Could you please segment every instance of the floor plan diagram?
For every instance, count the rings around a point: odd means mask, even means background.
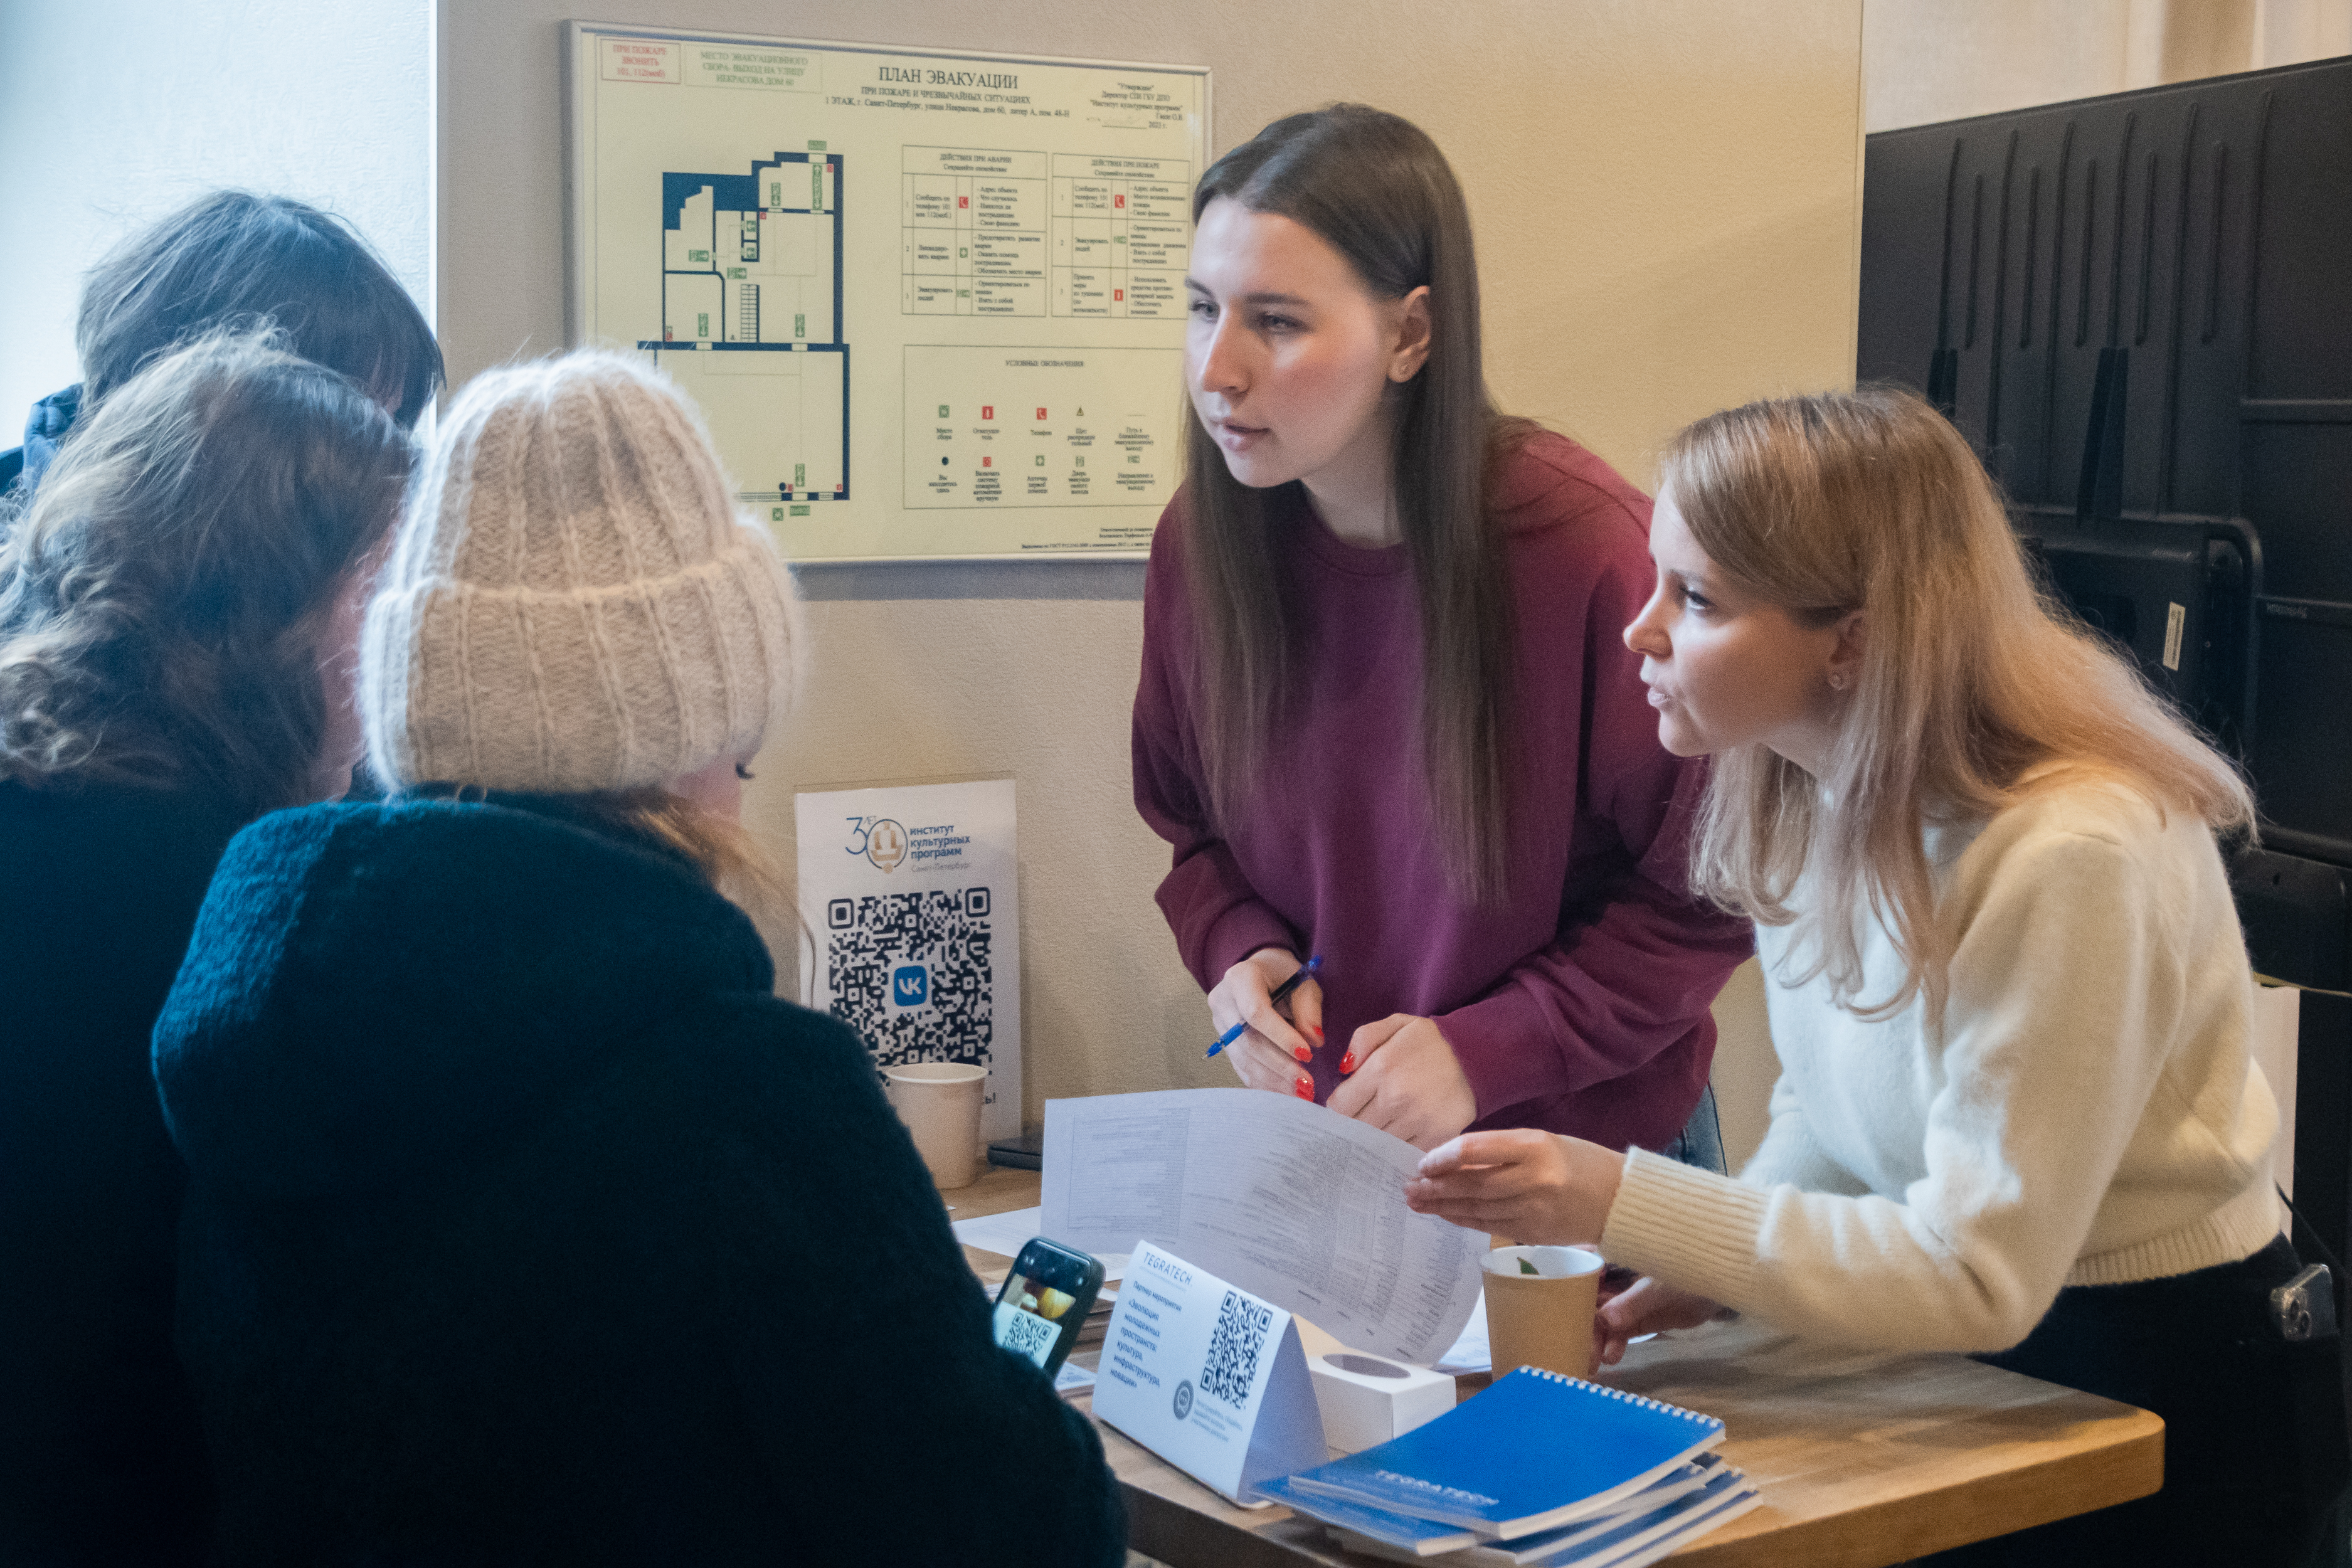
[[[771,454],[762,468],[734,474],[744,500],[767,502],[800,517],[813,501],[846,501],[850,496],[849,344],[844,340],[842,285],[842,158],[819,145],[752,161],[744,174],[662,173],[661,336],[636,343],[698,401],[722,452]]]
[[[1181,479],[1191,416],[1181,391],[1192,188],[1207,162],[1209,75],[1203,68],[1011,57],[567,22],[567,329],[571,341],[642,354],[698,405],[741,504],[795,561],[1140,556]]]

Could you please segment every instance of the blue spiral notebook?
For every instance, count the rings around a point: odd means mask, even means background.
[[[1618,1510],[1509,1541],[1479,1543],[1451,1556],[1450,1562],[1474,1568],[1510,1568],[1514,1565],[1539,1565],[1543,1568],[1636,1568],[1675,1552],[1761,1503],[1758,1489],[1740,1471],[1718,1465],[1699,1484],[1654,1503],[1650,1500],[1666,1482],[1642,1490]],[[1402,1560],[1407,1554],[1342,1527],[1329,1531],[1341,1546]],[[1695,1464],[1705,1464],[1714,1457],[1702,1456]]]
[[[1342,1544],[1355,1551],[1403,1562],[1463,1552],[1460,1562],[1515,1563],[1545,1561],[1571,1539],[1611,1529],[1633,1517],[1654,1516],[1687,1495],[1712,1487],[1722,1476],[1738,1476],[1716,1455],[1704,1453],[1607,1509],[1568,1524],[1499,1542],[1471,1531],[1379,1509],[1341,1498],[1296,1490],[1286,1476],[1259,1483],[1259,1494],[1327,1524]]]
[[[1397,1438],[1287,1478],[1288,1491],[1334,1498],[1506,1540],[1569,1523],[1607,1510],[1722,1439],[1720,1420],[1580,1380],[1522,1366],[1447,1413]]]
[[[1473,1531],[1372,1507],[1349,1499],[1299,1490],[1293,1486],[1294,1477],[1279,1477],[1258,1483],[1256,1494],[1322,1522],[1351,1539],[1349,1543],[1381,1555],[1418,1560],[1455,1552],[1477,1544],[1482,1538]]]

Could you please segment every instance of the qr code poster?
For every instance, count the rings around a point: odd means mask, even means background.
[[[798,794],[796,800],[800,906],[815,951],[804,977],[805,1005],[840,1019],[867,1042],[877,1068],[916,1063],[971,1063],[990,1069],[983,1098],[982,1133],[992,1141],[1021,1133],[1019,941],[1014,784],[1009,780]]]

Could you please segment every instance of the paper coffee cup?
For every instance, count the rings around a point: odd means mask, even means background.
[[[1515,1246],[1494,1248],[1481,1261],[1493,1368],[1497,1377],[1523,1364],[1577,1377],[1588,1377],[1593,1373],[1593,1326],[1603,1260],[1598,1254],[1583,1248],[1539,1246]]]
[[[969,1064],[914,1064],[884,1068],[890,1099],[939,1189],[951,1189],[971,1185],[980,1175],[982,1109],[987,1068]]]

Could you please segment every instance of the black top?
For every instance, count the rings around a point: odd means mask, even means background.
[[[43,792],[0,781],[0,1563],[167,1563],[200,1558],[209,1504],[192,1394],[172,1351],[173,1255],[184,1173],[168,1140],[149,1068],[150,1030],[177,969],[207,882],[242,814],[205,799],[125,790]]]
[[[155,1066],[173,1136],[190,1164],[182,1337],[223,1481],[221,1550],[236,1563],[924,1562],[1114,1564],[1123,1561],[1123,1513],[1095,1436],[1032,1366],[992,1345],[987,1304],[860,1041],[835,1022],[774,998],[770,958],[748,919],[684,862],[534,807],[415,801],[314,807],[265,817],[230,846],[155,1038]]]

